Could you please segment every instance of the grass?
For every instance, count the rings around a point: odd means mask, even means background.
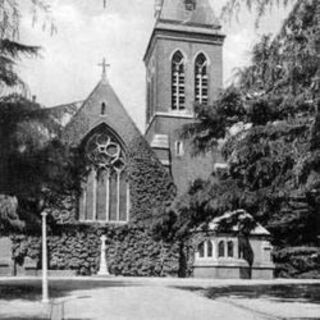
[[[223,297],[228,297],[232,296],[238,298],[255,299],[259,298],[276,299],[279,301],[288,302],[292,302],[313,303],[320,304],[320,285],[318,284],[310,285],[312,284],[296,284],[294,285],[268,285],[246,286],[231,286],[212,288],[204,290],[206,296],[211,299],[215,299]]]

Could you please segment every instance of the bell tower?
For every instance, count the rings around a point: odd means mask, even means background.
[[[220,162],[218,153],[210,154],[200,157],[193,158],[190,154],[190,149],[186,142],[181,140],[179,131],[183,125],[195,121],[193,109],[195,103],[206,104],[211,104],[216,97],[222,87],[222,50],[225,37],[211,7],[209,0],[155,0],[155,23],[144,58],[146,69],[147,96],[146,100],[146,138],[157,154],[162,163],[170,170],[180,193],[187,190],[190,182],[197,178],[206,178],[212,171],[215,162]]]

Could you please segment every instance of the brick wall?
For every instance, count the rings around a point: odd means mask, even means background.
[[[187,142],[184,143],[184,156],[177,156],[175,148],[176,142],[180,140],[180,131],[183,125],[194,121],[193,115],[194,97],[194,61],[200,52],[204,53],[208,59],[209,93],[209,104],[211,104],[219,92],[222,87],[222,79],[223,75],[222,64],[222,47],[224,37],[214,34],[196,35],[191,32],[186,32],[178,34],[173,33],[169,30],[163,31],[156,30],[151,39],[149,47],[146,56],[146,65],[148,73],[154,73],[155,79],[155,88],[153,91],[154,97],[149,102],[156,105],[150,105],[146,106],[151,110],[151,121],[147,124],[146,139],[150,144],[156,134],[167,134],[169,138],[169,142],[171,163],[171,171],[179,193],[185,192],[192,181],[198,178],[206,179],[213,170],[214,163],[223,161],[219,151],[215,151],[204,156],[193,157],[191,154],[191,149]],[[171,111],[171,59],[173,55],[178,49],[183,53],[185,61],[185,82],[186,110],[179,113]]]

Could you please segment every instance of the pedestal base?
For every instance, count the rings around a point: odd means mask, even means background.
[[[111,276],[109,272],[106,270],[101,270],[96,274],[99,276]]]

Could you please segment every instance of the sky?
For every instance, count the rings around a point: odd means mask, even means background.
[[[20,41],[29,45],[41,45],[41,56],[35,59],[23,59],[18,66],[21,76],[28,85],[31,95],[37,96],[37,101],[45,106],[50,107],[86,99],[101,78],[101,69],[98,65],[104,57],[111,66],[108,72],[108,78],[123,104],[142,132],[145,130],[145,68],[142,60],[154,25],[154,0],[107,0],[107,8],[103,9],[103,0],[48,0],[52,6],[52,16],[58,30],[57,34],[51,36],[49,31],[42,31],[42,25],[47,19],[40,14],[37,24],[33,26],[33,16],[31,7],[24,6],[21,8],[22,14],[20,33]],[[224,47],[224,81],[225,85],[229,83],[236,68],[247,65],[250,61],[250,50],[262,33],[277,33],[289,9],[280,9],[276,8],[264,18],[258,31],[254,27],[254,15],[247,12],[240,13],[240,22],[222,24],[224,33],[227,35]],[[219,16],[219,9],[225,0],[210,0],[215,11]]]

